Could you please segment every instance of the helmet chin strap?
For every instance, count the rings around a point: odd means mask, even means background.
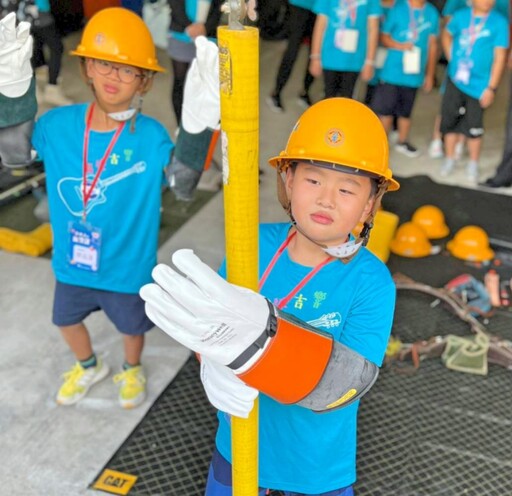
[[[137,109],[133,108],[129,108],[129,109],[123,111],[113,112],[107,114],[110,118],[116,121],[121,122],[127,121],[131,119],[137,112]]]

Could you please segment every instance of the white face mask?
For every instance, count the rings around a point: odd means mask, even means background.
[[[349,257],[356,253],[360,249],[362,245],[362,241],[358,242],[354,239],[337,246],[327,247],[321,248],[329,255],[336,258],[344,258]]]
[[[129,109],[124,111],[108,113],[108,116],[114,120],[120,122],[128,121],[130,119],[135,115],[136,111],[136,109],[132,108]]]

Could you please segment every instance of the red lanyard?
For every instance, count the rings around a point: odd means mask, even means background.
[[[354,25],[356,21],[357,17],[357,0],[347,0],[347,4],[349,11],[350,18],[352,22],[352,25]]]
[[[280,300],[277,306],[280,309],[284,308],[288,303],[309,281],[316,273],[329,263],[335,260],[333,257],[329,257],[318,264],[298,283],[286,297]],[[296,231],[289,235],[281,245],[275,254],[261,277],[259,284],[259,291],[261,291],[269,275],[280,257],[293,238],[296,234]]]
[[[119,125],[107,148],[107,149],[99,164],[98,169],[88,190],[87,189],[87,179],[88,157],[89,138],[92,119],[95,104],[92,103],[87,117],[86,126],[84,137],[83,156],[83,182],[82,186],[83,206],[83,217],[85,220],[86,214],[86,206],[92,194],[106,163],[107,158],[110,156],[113,148],[125,126],[125,122]]]
[[[423,15],[425,7],[418,9],[419,11],[418,22],[416,21],[414,13],[414,8],[408,3],[409,11],[409,28],[412,35],[412,39],[413,43],[417,41],[418,35],[418,24],[423,23]]]
[[[471,55],[474,44],[475,44],[479,34],[482,30],[487,21],[488,15],[482,17],[481,22],[475,27],[475,17],[472,10],[471,12],[471,17],[469,31],[469,40],[467,48],[465,53],[467,58]]]

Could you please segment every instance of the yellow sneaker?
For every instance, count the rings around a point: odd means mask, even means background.
[[[140,405],[145,400],[146,394],[145,383],[146,385],[146,380],[142,366],[138,366],[125,370],[115,375],[113,379],[115,383],[121,383],[119,394],[119,402],[122,407],[128,409],[134,408]]]
[[[104,363],[102,359],[98,358],[97,366],[84,369],[79,362],[76,362],[72,369],[63,374],[64,382],[58,392],[56,400],[59,405],[71,405],[76,403],[86,395],[91,386],[102,380],[108,375],[109,371],[108,365]]]

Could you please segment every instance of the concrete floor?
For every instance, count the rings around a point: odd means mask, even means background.
[[[52,293],[54,281],[48,260],[31,258],[0,252],[0,312],[3,331],[0,335],[0,377],[3,386],[0,391],[0,494],[7,496],[78,496],[98,493],[87,488],[112,455],[144,416],[149,407],[179,370],[188,356],[188,352],[157,329],[149,333],[143,362],[147,370],[149,399],[143,406],[132,411],[124,411],[117,404],[117,390],[109,379],[100,383],[75,407],[56,407],[54,396],[60,382],[59,376],[73,363],[73,357],[50,321]],[[306,61],[305,48],[282,96],[287,111],[283,115],[272,113],[265,105],[285,43],[262,41],[260,60],[261,83],[260,168],[266,172],[261,177],[260,200],[260,219],[265,222],[286,219],[275,197],[275,177],[265,160],[282,149],[293,124],[303,110],[296,101]],[[184,247],[193,248],[203,260],[215,267],[220,263],[224,252],[223,197],[220,193],[160,248],[159,259],[167,263],[173,250]],[[425,152],[418,159],[408,159],[391,151],[391,163],[396,176],[425,174],[440,182],[438,170],[441,161],[429,159],[426,152],[435,113],[439,107],[439,95],[435,92],[429,95],[419,94],[414,112],[411,141]],[[483,178],[491,175],[501,156],[504,134],[505,113],[508,101],[508,86],[503,80],[494,105],[486,114],[486,135],[481,165]],[[122,361],[119,337],[103,315],[94,315],[89,322],[96,349],[115,370]],[[145,99],[144,111],[157,118],[173,133],[176,127],[169,103],[170,73],[157,76],[153,91]],[[62,73],[65,92],[76,101],[84,101],[91,97],[77,74],[77,61],[66,54]],[[472,188],[465,178],[462,165],[454,175],[442,182]],[[202,184],[219,184],[219,172],[212,167]],[[79,35],[71,35],[65,41],[67,49],[74,48]],[[313,95],[319,100],[322,90],[320,81],[315,81]],[[161,62],[169,68],[166,53],[160,51]],[[496,191],[502,194],[511,194],[512,188]]]

